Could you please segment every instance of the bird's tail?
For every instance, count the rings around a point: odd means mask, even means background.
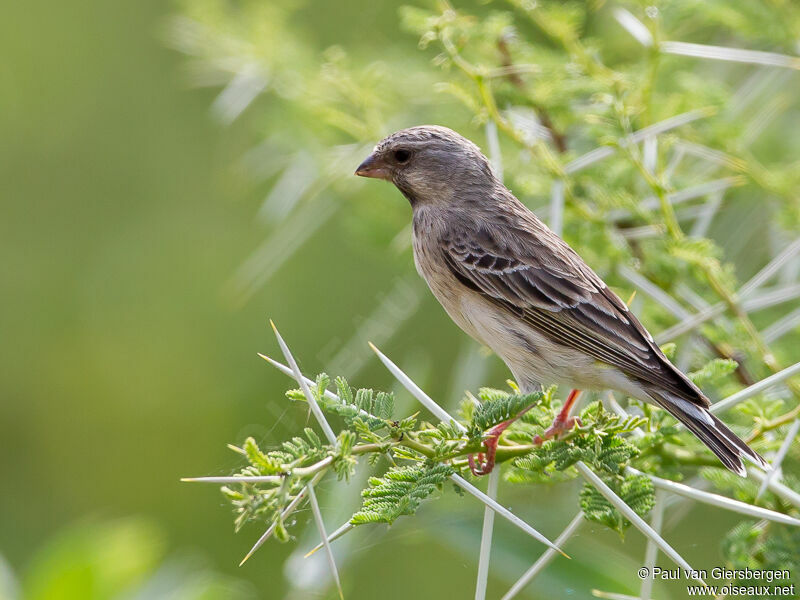
[[[741,476],[746,476],[746,471],[742,459],[743,457],[764,469],[770,469],[765,460],[734,433],[721,421],[705,408],[669,392],[660,390],[648,390],[650,396],[662,407],[675,417],[699,438],[720,460],[727,468]]]

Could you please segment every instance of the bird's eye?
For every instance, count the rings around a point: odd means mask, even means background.
[[[410,160],[411,156],[411,152],[406,149],[398,149],[393,152],[393,156],[396,161],[400,164],[405,164]]]

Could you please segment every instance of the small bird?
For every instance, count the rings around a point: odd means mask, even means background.
[[[745,476],[743,457],[766,469],[766,461],[709,411],[710,401],[697,386],[667,359],[652,337],[626,305],[578,255],[500,182],[478,146],[450,129],[438,126],[419,126],[399,131],[382,140],[354,174],[391,181],[410,202],[413,213],[413,251],[416,268],[452,320],[466,333],[498,354],[510,369],[523,392],[531,392],[553,383],[574,389],[545,437],[553,437],[572,427],[574,419],[569,418],[570,407],[581,390],[611,389],[662,407],[692,431],[732,472]]]

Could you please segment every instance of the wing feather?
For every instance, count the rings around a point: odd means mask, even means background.
[[[627,307],[581,259],[572,249],[540,223],[531,223],[538,229],[531,231],[525,227],[513,227],[513,239],[501,238],[484,225],[470,231],[452,226],[440,241],[445,263],[459,282],[486,297],[502,308],[511,312],[556,343],[584,352],[597,360],[617,368],[630,377],[665,389],[704,407],[709,403],[697,387],[668,361],[649,334]]]

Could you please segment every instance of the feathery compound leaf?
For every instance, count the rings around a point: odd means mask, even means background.
[[[330,381],[329,376],[322,372],[317,377],[315,386],[310,386],[312,393],[323,411],[341,416],[349,427],[360,429],[353,424],[356,419],[361,419],[361,427],[365,426],[369,430],[374,432],[389,426],[388,419],[392,416],[394,408],[394,399],[393,394],[384,392],[375,392],[370,389],[361,389],[354,391],[344,377],[336,377],[335,383],[339,400],[324,393]],[[299,402],[307,402],[302,390],[293,389],[286,392],[287,398]]]
[[[607,478],[606,483],[616,492],[618,496],[640,516],[645,517],[655,504],[655,494],[652,482],[646,475],[630,475],[622,479],[618,477]],[[610,504],[600,492],[587,483],[583,488],[580,495],[580,505],[587,519],[607,526],[623,536],[625,530],[630,524],[614,506]]]
[[[563,472],[578,461],[592,458],[593,456],[590,450],[582,445],[559,440],[548,440],[535,450],[528,454],[513,461],[513,466],[521,470],[545,476],[539,480],[546,481],[552,474]],[[524,476],[520,478],[521,482],[525,480]]]
[[[353,396],[352,389],[345,378],[340,376],[335,379],[336,388],[337,386],[338,395],[342,403],[346,405],[350,405],[354,404],[354,400]]]
[[[376,393],[372,413],[383,419],[391,419],[394,413],[394,397],[392,393],[389,393],[380,391]]]
[[[632,416],[623,417],[614,413],[605,410],[602,403],[598,400],[590,404],[582,410],[580,416],[583,423],[582,429],[588,429],[592,435],[603,436],[613,435],[631,432],[647,423],[647,419],[642,417]]]
[[[476,407],[468,430],[471,437],[479,436],[485,431],[503,422],[515,417],[526,408],[539,402],[543,396],[542,391],[524,395],[512,394],[498,390],[492,390],[488,388],[482,388],[478,395],[485,401]]]
[[[327,452],[320,439],[314,431],[309,428],[305,428],[304,430],[307,440],[295,435],[290,441],[284,441],[281,446],[284,452],[269,452],[270,457],[276,458],[281,455],[286,458],[287,462],[294,460],[304,462],[316,460],[323,457]]]
[[[729,564],[735,569],[747,569],[776,571],[784,570],[795,574],[800,567],[800,554],[796,551],[800,544],[800,530],[792,527],[777,527],[764,521],[759,522],[743,521],[734,527],[725,537],[722,542],[722,552]]]
[[[633,457],[639,454],[639,449],[619,437],[605,437],[600,439],[600,443],[595,446],[594,453],[593,464],[597,467],[609,473],[619,473],[624,465]]]
[[[721,253],[719,249],[711,240],[704,238],[686,238],[679,240],[672,240],[668,246],[668,249],[672,255],[689,263],[704,267],[713,267],[718,265],[718,258]]]
[[[689,378],[697,385],[701,387],[709,383],[715,383],[724,377],[732,373],[738,368],[738,364],[735,360],[716,358],[704,365],[701,369],[688,373]]]
[[[321,373],[317,375],[316,384],[312,391],[318,404],[323,402],[326,390],[330,382],[329,376],[325,373]]]
[[[348,480],[354,472],[358,462],[356,457],[352,455],[352,450],[358,436],[353,431],[345,430],[338,435],[336,452],[333,456],[333,468],[339,478]]]
[[[253,437],[248,437],[243,444],[243,449],[250,464],[257,469],[260,474],[267,475],[272,475],[279,474],[282,470],[282,463],[278,458],[271,456],[262,452]]]
[[[439,488],[454,471],[452,467],[444,464],[430,465],[421,464],[412,466],[392,467],[382,478],[372,477],[369,481],[369,488],[362,491],[363,507],[353,515],[350,522],[355,525],[379,522],[391,524],[400,516],[414,514],[421,502]]]
[[[606,411],[600,402],[593,402],[580,413],[582,425],[562,439],[546,441],[528,454],[513,461],[512,465],[523,472],[517,472],[512,479],[523,481],[531,479],[545,481],[557,473],[563,472],[580,460],[590,464],[597,470],[614,475],[620,473],[630,460],[639,454],[639,449],[619,435],[633,430],[647,422],[642,417],[628,417],[624,418]],[[551,480],[564,479],[560,477]]]

